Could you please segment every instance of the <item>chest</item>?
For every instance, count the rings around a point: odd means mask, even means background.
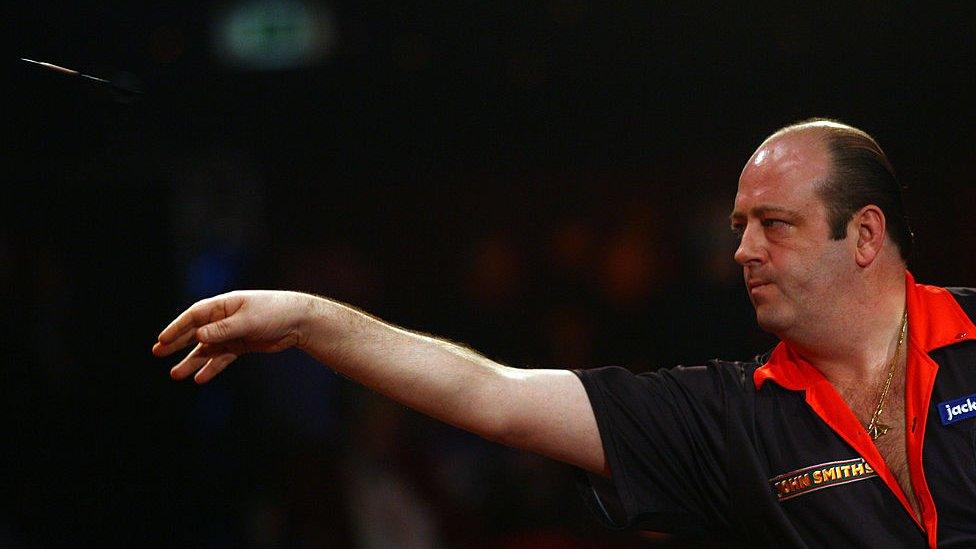
[[[769,485],[781,508],[805,540],[812,540],[811,546],[837,546],[837,540],[831,537],[839,530],[823,528],[824,524],[849,525],[852,538],[844,541],[843,546],[899,545],[899,540],[916,540],[916,546],[924,546],[924,535],[896,495],[860,454],[814,412],[803,398],[803,393],[785,392],[757,402],[757,412],[770,420],[761,422],[758,435],[769,472]],[[892,422],[890,431],[882,438],[882,456],[900,483],[910,481],[904,444],[897,443],[905,438],[903,422]],[[884,534],[865,528],[865,524],[884,525]],[[890,535],[890,539],[878,540]]]
[[[875,422],[885,433],[874,440],[874,444],[911,504],[917,517],[920,516],[919,507],[914,492],[909,468],[906,438],[905,385],[903,377],[894,378],[883,403],[879,398],[883,391],[882,387],[866,390],[850,388],[840,393],[862,426],[869,427],[881,403],[881,411]]]
[[[976,415],[962,404],[957,411],[952,404],[971,396],[976,403],[976,341],[931,352],[931,362],[917,366],[919,372],[929,371],[930,386],[924,390],[900,383],[891,388],[892,396],[884,406],[882,422],[891,428],[873,443],[905,494],[916,516],[920,515],[920,507],[933,506],[923,516],[936,517],[939,544],[967,546],[976,542],[976,436]],[[855,528],[864,528],[863,524],[882,524],[893,533],[892,543],[925,535],[888,485],[872,471],[861,471],[859,453],[824,419],[853,414],[861,425],[868,425],[877,403],[876,396],[859,399],[840,394],[844,411],[833,409],[815,411],[804,399],[804,393],[771,386],[757,397],[756,415],[764,419],[757,422],[757,434],[770,479],[796,479],[793,492],[777,493],[774,483],[769,483],[783,511],[803,534],[817,540],[821,533],[816,525],[834,521],[845,522],[849,516],[857,517]],[[830,468],[851,464],[851,474],[838,481],[839,474]],[[922,472],[913,484],[922,491],[914,491],[910,470],[910,462]],[[948,403],[952,416],[948,422],[943,421],[940,412]],[[906,422],[906,403],[915,420]],[[908,455],[912,451],[921,454],[910,461]],[[914,449],[906,440],[917,440]],[[825,480],[829,471],[831,482],[816,483]]]

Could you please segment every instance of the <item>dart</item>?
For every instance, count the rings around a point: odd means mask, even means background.
[[[120,82],[119,79],[113,80],[106,79],[87,74],[71,69],[50,63],[24,58],[20,58],[20,60],[32,65],[73,78],[79,78],[96,85],[108,87],[115,92],[119,92],[126,95],[141,95],[143,91],[131,83]]]

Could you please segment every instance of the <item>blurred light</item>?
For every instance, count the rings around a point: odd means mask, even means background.
[[[186,288],[191,297],[198,299],[229,291],[235,284],[239,282],[243,259],[239,254],[233,251],[219,250],[209,250],[201,253],[192,260],[185,275]]]
[[[623,234],[608,243],[602,271],[602,280],[603,288],[609,298],[618,305],[643,301],[652,288],[653,270],[653,259],[650,254],[642,234],[632,232]]]
[[[592,259],[592,252],[596,238],[592,226],[580,220],[574,220],[555,228],[551,236],[551,245],[554,259],[558,268],[564,271],[571,271],[577,273],[585,271],[588,267]]]
[[[500,235],[490,236],[475,244],[469,278],[469,289],[481,304],[493,304],[497,305],[517,299],[520,279],[523,274],[521,260],[518,251],[510,240]]]
[[[227,65],[244,70],[286,70],[314,65],[330,54],[335,41],[335,27],[332,13],[323,6],[301,0],[274,1],[270,0],[254,0],[247,2],[235,3],[218,10],[214,28],[215,52],[218,58]]]

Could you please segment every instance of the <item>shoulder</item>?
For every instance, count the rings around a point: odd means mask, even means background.
[[[709,406],[721,406],[728,403],[730,394],[754,395],[753,373],[762,363],[762,356],[750,361],[709,360],[706,364],[690,366],[680,365],[637,374],[626,368],[618,367],[606,367],[574,371],[583,383],[591,400],[598,403],[606,401],[629,402],[643,402],[662,399],[676,402],[697,403]]]
[[[714,359],[708,362],[708,366],[722,372],[729,372],[737,374],[743,374],[747,375],[765,363],[769,359],[770,352],[755,356],[752,360],[742,361],[732,361],[720,359]]]
[[[731,361],[716,359],[709,362],[709,366],[714,372],[716,376],[745,390],[748,390],[754,387],[753,378],[755,371],[763,365],[769,358],[770,352],[759,355],[748,361]]]
[[[970,319],[976,322],[976,288],[945,287],[945,290],[958,302],[960,306]]]
[[[688,380],[721,379],[741,384],[751,380],[752,373],[768,359],[768,354],[756,356],[752,361],[732,361],[720,359],[712,359],[701,365],[680,365],[639,373],[635,373],[629,369],[619,366],[614,366],[572,370],[576,375],[582,378],[596,378],[600,377],[624,380],[638,380],[647,381],[672,380],[683,381]]]

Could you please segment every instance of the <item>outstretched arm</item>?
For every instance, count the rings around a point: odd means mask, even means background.
[[[170,371],[174,380],[193,376],[198,384],[209,381],[240,355],[247,352],[276,352],[295,346],[338,372],[415,410],[502,444],[535,452],[604,475],[609,475],[593,411],[581,382],[570,372],[562,370],[522,370],[498,364],[469,349],[447,341],[395,327],[358,310],[327,299],[294,292],[250,291],[225,294],[195,303],[162,331],[152,351],[158,356],[166,356],[195,342],[195,348]]]

